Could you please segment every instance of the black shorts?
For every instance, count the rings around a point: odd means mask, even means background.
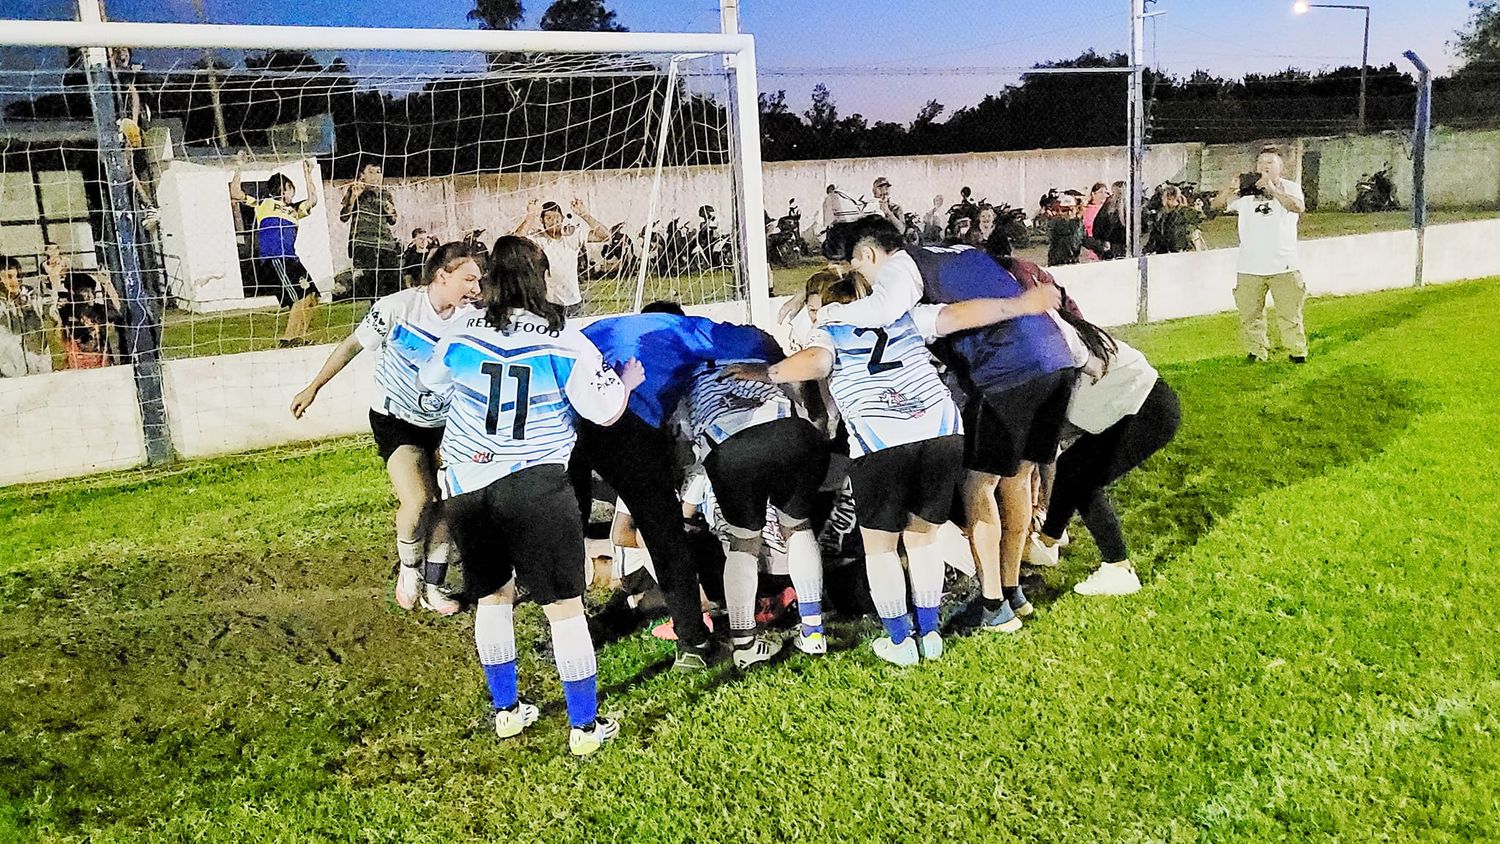
[[[383,461],[388,462],[392,454],[400,447],[406,445],[416,446],[434,457],[442,440],[444,427],[428,428],[415,425],[388,414],[371,409],[369,413],[370,424],[377,451]]]
[[[947,521],[963,478],[964,436],[953,434],[875,451],[854,460],[849,470],[854,496],[856,513],[860,527],[889,532],[906,530],[911,514],[936,525]]]
[[[444,503],[444,513],[464,564],[464,598],[472,601],[498,591],[513,577],[540,606],[580,596],[584,593],[584,542],[580,515],[565,466],[546,464],[527,468],[502,478],[481,489],[455,496]]]
[[[759,530],[765,526],[767,502],[793,519],[805,520],[811,517],[815,497],[827,474],[828,454],[817,428],[806,420],[794,416],[748,427],[715,447],[703,463],[726,522],[742,529]]]
[[[260,271],[263,281],[277,284],[276,293],[280,307],[289,308],[306,296],[318,294],[318,290],[311,280],[310,275],[298,258],[271,258],[260,260]]]
[[[964,411],[965,442],[964,465],[969,470],[1005,477],[1013,476],[1019,471],[1022,461],[1044,464],[1055,460],[1077,371],[1069,368],[1033,379],[1016,387],[970,400]]]

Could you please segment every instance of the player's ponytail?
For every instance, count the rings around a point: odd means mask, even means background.
[[[1103,362],[1106,373],[1118,349],[1117,343],[1111,335],[1103,329],[1064,308],[1055,311],[1058,317],[1075,329],[1084,345],[1092,356]]]
[[[481,295],[488,323],[497,330],[508,331],[514,311],[526,311],[546,320],[550,331],[560,331],[566,322],[563,307],[547,300],[546,291],[547,258],[542,249],[528,238],[508,234],[497,239],[491,251],[488,271],[481,281]]]

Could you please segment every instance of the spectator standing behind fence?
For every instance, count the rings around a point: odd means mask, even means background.
[[[257,198],[247,195],[242,188],[241,171],[245,156],[241,153],[230,182],[230,195],[233,200],[254,210],[255,220],[254,256],[257,262],[257,274],[262,283],[275,280],[279,305],[290,310],[279,345],[284,347],[306,345],[313,315],[320,301],[320,293],[296,252],[298,222],[308,216],[318,203],[318,192],[314,181],[311,160],[304,160],[302,167],[304,182],[307,186],[307,198],[300,203],[295,201],[296,187],[290,178],[280,173],[272,174],[267,183],[269,197]]]
[[[1128,256],[1128,230],[1126,224],[1128,210],[1124,183],[1116,182],[1113,188],[1108,189],[1107,196],[1094,219],[1092,237],[1104,244],[1108,244],[1108,257],[1114,259]]]
[[[16,258],[0,255],[0,378],[52,372],[52,361],[48,346],[39,295],[21,283],[22,266]]]
[[[394,231],[397,214],[392,196],[383,186],[383,169],[379,163],[367,162],[361,166],[358,177],[345,192],[339,215],[340,220],[349,223],[349,253],[353,266],[352,294],[354,298],[377,299],[401,289],[401,262],[400,245]]]
[[[1153,254],[1175,253],[1190,251],[1203,251],[1205,246],[1200,228],[1204,218],[1197,208],[1189,205],[1178,186],[1168,185],[1161,190],[1161,209],[1154,219],[1146,244],[1146,252]]]
[[[571,209],[588,227],[566,224],[562,208],[555,202],[540,202],[534,198],[528,203],[526,216],[516,228],[514,234],[530,238],[541,247],[548,261],[547,300],[562,307],[567,317],[575,316],[581,309],[582,297],[578,275],[579,256],[591,238],[597,241],[608,240],[609,230],[588,213],[582,200],[576,197],[571,202]]]
[[[1102,182],[1096,182],[1091,188],[1086,204],[1083,209],[1082,217],[1085,234],[1089,236],[1095,236],[1095,221],[1108,200],[1111,196],[1111,192],[1106,184]]]
[[[1240,317],[1241,335],[1249,362],[1266,361],[1270,355],[1265,310],[1267,291],[1274,299],[1283,345],[1294,363],[1305,363],[1308,349],[1303,319],[1306,289],[1300,270],[1297,242],[1299,214],[1306,212],[1303,190],[1297,182],[1283,178],[1284,162],[1277,147],[1264,147],[1256,159],[1255,172],[1235,179],[1233,183],[1215,197],[1214,204],[1238,215],[1239,249],[1237,283],[1234,293]]]
[[[890,196],[891,183],[887,177],[877,177],[872,186],[872,194],[877,203],[877,212],[896,226],[901,231],[905,231],[905,221],[900,206],[891,201]]]

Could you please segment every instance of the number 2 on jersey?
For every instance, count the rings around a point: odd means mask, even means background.
[[[486,433],[493,435],[498,431],[503,380],[508,377],[516,381],[511,439],[524,441],[529,402],[529,389],[531,377],[531,367],[524,364],[504,364],[492,361],[481,363],[481,372],[490,378],[490,385],[485,423]]]
[[[854,332],[857,336],[872,333],[876,335],[876,342],[871,355],[871,359],[867,367],[870,374],[877,374],[904,366],[902,361],[883,362],[882,358],[890,338],[884,328],[859,328]]]

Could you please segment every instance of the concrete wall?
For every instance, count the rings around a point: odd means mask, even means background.
[[[368,403],[373,393],[373,356],[362,355],[325,389],[303,420],[292,420],[288,410],[292,397],[314,376],[331,349],[331,345],[172,361],[164,365],[167,411],[175,448],[183,457],[202,457],[366,431]],[[42,481],[142,465],[145,455],[131,372],[127,366],[0,380],[0,407],[12,408],[10,434],[0,442],[0,484]],[[1414,232],[1402,231],[1302,242],[1304,274],[1313,295],[1341,295],[1413,285],[1416,241]],[[1156,321],[1232,310],[1237,249],[1149,257],[1149,320]],[[1431,227],[1427,236],[1426,282],[1440,282],[1500,274],[1500,219]],[[1135,322],[1137,286],[1135,262],[1119,261],[1057,268],[1054,272],[1092,320],[1108,326]],[[690,310],[722,321],[746,320],[745,304],[730,302]],[[769,329],[785,344],[789,328],[778,324]]]
[[[0,417],[5,421],[5,435],[0,438],[0,485],[60,479],[137,466],[146,460],[143,429],[139,414],[131,367],[119,366],[100,369],[70,371],[0,380]]]

